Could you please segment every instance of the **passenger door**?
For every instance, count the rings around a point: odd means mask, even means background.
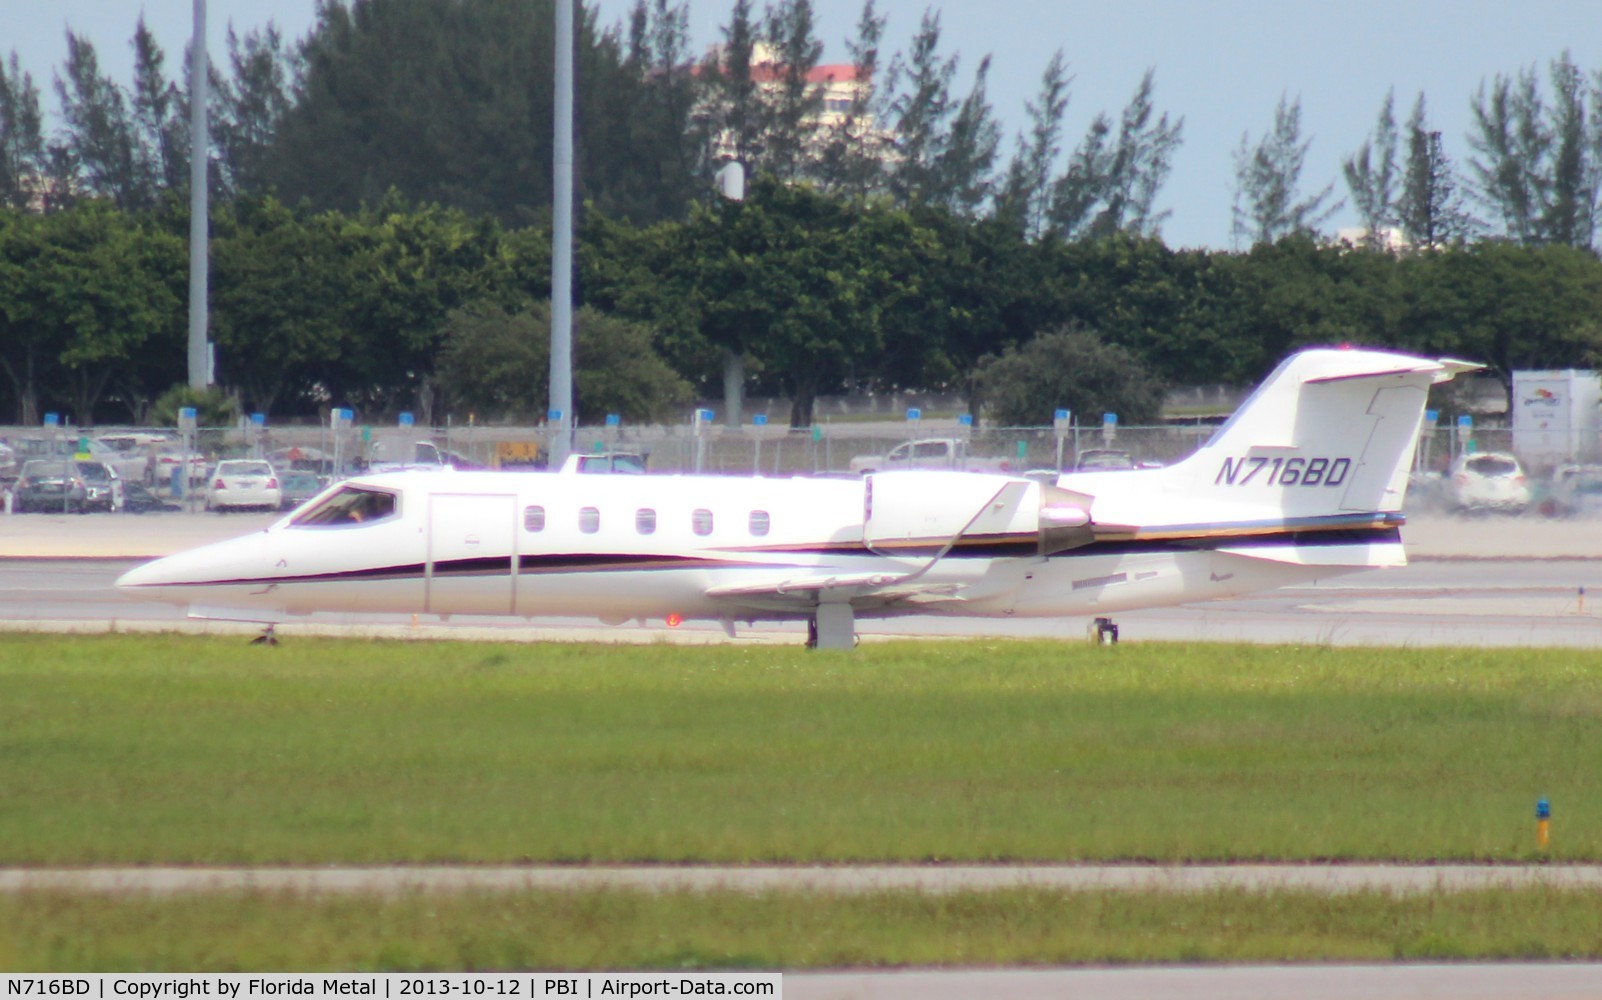
[[[429,530],[425,571],[425,609],[434,614],[510,614],[515,607],[517,558],[516,496],[511,494],[435,494],[429,497]]]

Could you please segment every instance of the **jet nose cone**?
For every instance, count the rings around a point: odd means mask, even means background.
[[[209,588],[228,587],[261,580],[271,574],[267,566],[264,533],[256,534],[217,543],[155,560],[129,570],[120,576],[115,583],[117,589],[132,596],[171,601],[183,594],[184,601]]]
[[[115,587],[120,590],[132,590],[154,583],[160,576],[159,567],[162,560],[158,559],[138,566],[122,574],[115,582]]]

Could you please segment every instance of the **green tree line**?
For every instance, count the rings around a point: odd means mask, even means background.
[[[1003,376],[1039,337],[1070,334],[1033,367],[1107,366],[1099,346],[1116,346],[1144,373],[1166,384],[1249,384],[1295,347],[1350,342],[1486,361],[1504,379],[1516,368],[1582,367],[1602,362],[1602,263],[1584,249],[1485,240],[1446,249],[1398,253],[1290,236],[1245,252],[1172,250],[1155,238],[1124,233],[1080,241],[1030,240],[995,219],[965,219],[946,210],[859,202],[766,177],[753,185],[747,200],[699,206],[688,218],[642,226],[592,210],[580,234],[579,409],[584,420],[619,411],[629,420],[660,419],[691,397],[716,393],[725,351],[744,358],[751,389],[794,399],[793,424],[807,425],[816,394],[843,390],[952,389],[966,393],[978,413]],[[295,210],[270,197],[235,201],[218,215],[212,250],[218,376],[245,408],[288,418],[348,404],[374,419],[408,409],[426,420],[528,418],[543,412],[550,233],[435,206],[413,206],[393,195],[357,212]],[[44,408],[63,409],[81,423],[146,419],[157,395],[184,378],[185,261],[181,212],[139,212],[86,200],[53,213],[0,211],[0,406],[20,423],[35,423]],[[1072,399],[1042,402],[1035,423]],[[1027,416],[1008,402],[1008,420]]]

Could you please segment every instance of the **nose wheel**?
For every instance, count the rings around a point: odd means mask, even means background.
[[[1112,619],[1104,617],[1097,617],[1087,629],[1088,638],[1094,643],[1100,645],[1113,645],[1119,642],[1119,627]]]

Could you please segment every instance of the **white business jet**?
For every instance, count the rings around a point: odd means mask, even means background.
[[[850,648],[856,618],[919,615],[1006,617],[1098,616],[1105,637],[1118,611],[1227,597],[1364,569],[1404,564],[1400,513],[1429,386],[1479,366],[1370,350],[1318,348],[1289,357],[1197,453],[1168,468],[1061,475],[1055,482],[955,471],[895,471],[851,479],[416,471],[358,477],[335,485],[289,517],[253,534],[156,560],[121,576],[117,586],[130,594],[190,606],[195,614],[272,623],[316,611],[595,617],[607,622],[713,620],[733,633],[735,623],[793,619],[809,623],[809,642],[821,648]]]

